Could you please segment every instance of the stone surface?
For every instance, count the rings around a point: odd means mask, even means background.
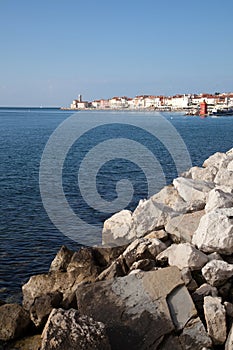
[[[206,264],[202,269],[202,273],[204,277],[209,284],[213,286],[220,286],[224,284],[229,278],[233,276],[233,265],[221,260],[212,260]]]
[[[208,182],[213,182],[218,170],[215,166],[208,167],[204,168],[200,168],[200,167],[195,166],[191,168],[188,171],[181,175],[184,177],[191,178],[194,180],[200,180]]]
[[[213,166],[218,168],[218,169],[222,166],[223,160],[224,162],[227,158],[227,155],[224,153],[220,152],[216,152],[216,153],[212,155],[207,159],[204,161],[203,166],[204,167],[211,167]]]
[[[124,258],[121,256],[114,261],[113,261],[111,265],[100,274],[98,276],[96,279],[96,281],[100,281],[110,279],[117,277],[121,277],[126,275],[128,273],[129,269],[125,262]]]
[[[169,207],[165,205],[160,203],[154,202],[152,198],[148,199],[150,200],[141,201],[135,210],[132,215],[133,225],[133,232],[135,232],[136,237],[142,237],[154,230],[156,230],[164,227],[169,217],[175,215],[174,211]]]
[[[224,304],[226,312],[226,313],[229,317],[233,318],[233,304],[227,301],[225,301]]]
[[[112,280],[98,282],[89,285],[80,284],[77,289],[77,298],[78,308],[81,314],[85,314],[93,318],[106,324],[107,330],[111,345],[112,350],[120,349],[125,350],[125,349],[144,350],[150,348],[155,342],[161,342],[161,337],[166,334],[170,333],[175,327],[172,320],[168,304],[166,299],[168,295],[178,287],[183,285],[180,272],[177,267],[170,267],[158,270],[146,272],[142,271],[134,271],[130,275]],[[190,309],[194,310],[193,304],[190,299],[187,311],[187,319],[191,313]],[[171,301],[174,310],[177,307],[178,303]],[[179,315],[177,319],[182,319]]]
[[[155,238],[141,238],[133,241],[126,249],[123,253],[122,255],[124,258],[126,263],[129,268],[135,262],[139,260],[146,259],[155,259],[157,255],[161,252],[166,249],[166,245],[162,242],[159,240]]]
[[[84,316],[80,317],[78,311],[73,309],[68,310],[58,309],[53,309],[50,315],[42,334],[42,345],[41,350],[66,350],[70,349],[83,350],[110,350],[110,346],[106,334],[104,324],[95,321],[91,318]]]
[[[233,254],[233,208],[226,208],[224,209],[219,209],[210,212],[204,215],[201,219],[198,227],[194,234],[192,239],[192,243],[198,247],[202,251],[211,253],[213,252],[217,252],[221,254]]]
[[[212,343],[211,339],[207,333],[200,319],[196,318],[189,321],[183,330],[183,331],[179,337],[179,339],[183,347],[183,349],[188,350],[202,350],[205,348],[212,348]]]
[[[233,348],[233,324],[232,324],[229,332],[228,335],[225,345],[225,350],[232,350]]]
[[[70,250],[65,246],[63,245],[56,255],[54,259],[51,264],[49,272],[50,271],[61,271],[65,272],[67,269],[68,264],[69,264],[74,252]]]
[[[170,266],[176,266],[181,270],[187,267],[191,270],[200,270],[208,261],[208,257],[203,253],[198,250],[193,246],[189,243],[183,243],[179,244],[173,244],[157,256],[158,261],[162,260],[167,259]]]
[[[191,242],[192,240],[192,236],[198,227],[201,217],[206,213],[202,210],[190,213],[184,214],[170,218],[167,223],[165,227],[166,232],[168,232],[170,236],[175,243],[186,242]]]
[[[216,188],[212,190],[211,190],[208,195],[206,204],[205,208],[205,212],[210,212],[210,211],[222,208],[228,208],[233,207],[233,196],[231,193],[227,193],[217,188]]]
[[[29,315],[20,305],[16,304],[5,304],[1,306],[0,307],[0,340],[6,341],[14,339],[20,336],[23,336],[29,328],[30,324],[30,320]]]
[[[130,271],[140,269],[138,270],[148,271],[154,268],[156,265],[155,261],[151,259],[144,259],[137,261],[132,264],[130,268]]]
[[[57,308],[60,306],[63,297],[61,292],[56,292],[54,293],[49,293],[45,295],[35,298],[33,305],[30,308],[30,317],[36,327],[40,327],[45,325],[46,322],[49,315],[53,308]]]
[[[135,233],[132,228],[132,212],[128,210],[123,210],[115,214],[105,221],[104,224],[102,234],[102,243],[108,245],[108,244],[115,245],[124,245],[131,241],[136,236]]]
[[[160,345],[159,344],[158,350],[184,350],[184,349],[181,344],[178,337],[176,336],[171,335],[167,337],[166,337]]]
[[[6,345],[7,346],[2,349],[7,350],[41,350],[41,335],[39,334],[40,335],[36,335],[23,338],[24,339],[17,340],[10,344]],[[1,345],[0,348],[1,350]]]
[[[214,182],[218,185],[231,187],[232,189],[233,185],[233,171],[230,171],[224,168],[221,168],[218,172],[215,178]]]
[[[150,232],[150,233],[144,236],[144,238],[156,238],[162,241],[166,241],[168,239],[168,235],[166,231],[164,229],[160,229],[160,230]]]
[[[209,191],[214,188],[214,184],[210,182],[205,182],[205,181],[189,179],[190,178],[177,177],[179,178],[174,179],[173,182],[174,186],[177,190],[179,194],[184,200],[185,201],[190,204],[192,208],[196,210],[200,210],[203,209],[206,203],[206,199]]]
[[[221,303],[221,298],[209,296],[205,296],[207,297],[204,297],[204,311],[208,334],[209,334],[214,344],[222,344],[225,342],[227,334],[226,321],[226,315],[225,308]]]
[[[181,198],[178,192],[173,185],[168,185],[170,186],[165,186],[161,191],[151,197],[154,203],[155,202],[160,203],[169,207],[176,212],[186,212],[191,209],[190,208],[188,204]]]

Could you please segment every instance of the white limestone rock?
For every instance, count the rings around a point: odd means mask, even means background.
[[[210,191],[207,198],[207,202],[205,208],[205,212],[210,212],[210,211],[222,208],[228,208],[233,207],[233,194],[224,192],[221,189],[215,188],[214,189]]]
[[[189,204],[182,199],[178,192],[173,185],[168,185],[170,186],[165,186],[161,191],[151,197],[152,201],[155,202],[163,204],[169,207],[175,211],[178,212],[182,212],[182,213],[186,212],[191,209],[190,208]]]
[[[173,244],[157,256],[157,260],[159,261],[161,260],[168,259],[168,264],[171,266],[176,266],[181,270],[187,267],[191,270],[200,270],[208,261],[208,257],[203,253],[198,250],[193,246],[189,243],[183,243],[179,244]]]
[[[218,287],[219,286],[223,285],[227,280],[233,276],[233,264],[228,264],[227,262],[219,260],[212,260],[206,264],[202,269],[202,274],[206,280],[210,285]]]
[[[228,163],[227,170],[229,171],[233,171],[233,160],[232,160]]]
[[[192,238],[194,233],[198,227],[201,217],[206,213],[202,210],[190,213],[182,214],[178,216],[172,217],[169,219],[165,227],[166,232],[168,232],[172,240],[176,243],[185,242],[190,242],[191,244]]]
[[[226,313],[224,305],[222,305],[221,300],[221,298],[209,296],[205,296],[207,297],[204,297],[204,313],[207,326],[207,330],[214,344],[219,345],[224,343],[226,339],[227,334],[226,319]]]
[[[208,167],[204,168],[200,168],[200,167],[195,166],[191,168],[186,172],[181,175],[184,177],[190,178],[194,180],[200,180],[208,182],[213,182],[218,170],[215,166]]]
[[[103,230],[102,235],[102,240],[104,245],[110,244],[123,245],[127,243],[135,237],[135,235],[132,229],[132,212],[128,210],[122,210],[112,216],[104,222]]]
[[[199,210],[203,209],[206,203],[207,194],[208,194],[210,190],[214,188],[216,186],[211,182],[207,182],[200,180],[195,180],[187,178],[179,177],[178,178],[173,180],[174,187],[176,188],[179,194],[185,201],[191,205],[193,209],[198,210]]]
[[[229,171],[228,169],[224,168],[220,168],[215,178],[214,182],[218,185],[230,187],[232,188],[233,186],[233,171]]]
[[[211,167],[213,166],[218,168],[218,169],[222,166],[223,160],[224,162],[227,158],[227,155],[224,153],[220,152],[216,152],[216,153],[212,155],[207,159],[204,161],[203,166],[204,167]]]
[[[163,204],[155,202],[151,199],[139,202],[139,204],[135,210],[132,215],[133,225],[133,230],[135,233],[135,237],[142,237],[154,230],[162,228],[165,226],[169,217],[175,215],[175,212],[169,207]]]
[[[225,350],[232,350],[233,348],[233,322],[230,329],[230,330],[228,334],[228,335],[225,345]]]
[[[201,218],[199,225],[192,238],[192,243],[198,247],[202,251],[211,253],[216,252],[223,254],[229,255],[233,253],[233,208],[225,208],[223,209],[217,209],[206,214]]]

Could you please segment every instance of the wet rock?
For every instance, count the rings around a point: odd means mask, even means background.
[[[174,186],[177,190],[179,194],[184,200],[185,201],[191,205],[194,210],[199,210],[203,209],[206,203],[206,199],[208,194],[210,190],[214,188],[216,186],[212,183],[199,180],[195,180],[187,178],[179,177],[173,180],[173,182]]]
[[[23,336],[28,330],[30,326],[31,321],[29,315],[20,305],[16,304],[5,304],[1,306],[0,307],[0,340],[6,341],[14,339],[20,336]]]
[[[208,196],[207,201],[205,208],[205,212],[210,212],[210,211],[222,208],[228,208],[233,207],[233,195],[229,193],[227,193],[221,190],[221,189],[216,188],[210,191]]]
[[[49,293],[36,298],[35,299],[33,304],[30,308],[30,317],[36,327],[39,327],[44,326],[46,322],[49,315],[53,308],[58,308],[61,304],[63,297],[62,293],[60,292],[57,292],[53,293]]]
[[[126,249],[123,253],[122,255],[128,267],[130,268],[133,263],[139,260],[150,259],[155,259],[157,255],[161,252],[166,249],[166,245],[162,242],[159,240],[155,238],[141,238],[133,241]]]
[[[65,246],[63,245],[56,255],[54,259],[51,264],[49,272],[50,271],[61,271],[65,272],[67,269],[68,264],[69,264],[74,252],[70,250]]]
[[[192,236],[198,227],[201,217],[206,213],[202,210],[196,212],[184,214],[170,218],[167,223],[165,227],[166,232],[168,232],[171,238],[175,243],[186,242],[191,242],[192,240]]]
[[[188,350],[202,350],[205,348],[212,348],[212,343],[211,339],[207,333],[200,319],[199,318],[195,318],[195,319],[190,320],[186,325],[183,331],[179,337],[179,339],[183,347],[183,349]]]
[[[204,277],[209,284],[213,286],[220,286],[224,284],[229,278],[233,276],[233,265],[221,260],[213,260],[209,262],[202,268],[202,273]]]
[[[115,214],[105,221],[104,224],[102,234],[102,243],[106,245],[124,245],[128,243],[133,240],[136,236],[136,235],[132,228],[132,212],[128,210],[123,210]]]
[[[227,255],[233,253],[233,208],[227,208],[223,209],[219,209],[210,212],[204,215],[201,219],[198,227],[194,234],[192,239],[192,243],[198,247],[202,251],[211,253],[216,252]]]
[[[126,276],[112,280],[97,282],[93,284],[79,285],[77,289],[77,299],[78,309],[81,314],[85,314],[93,318],[106,324],[108,336],[113,350],[119,349],[126,350],[124,349],[144,350],[149,348],[153,344],[162,342],[161,337],[171,332],[175,327],[171,315],[167,301],[167,296],[178,287],[184,285],[178,268],[174,267],[169,267],[159,270],[146,272],[142,271],[132,273]],[[174,310],[177,307],[179,298],[172,297],[171,304]],[[187,319],[191,313],[193,305],[190,299],[189,301],[192,307],[188,306]],[[177,316],[178,320],[183,319]]]
[[[217,344],[222,344],[225,342],[227,334],[226,323],[226,315],[225,308],[221,303],[221,298],[216,297],[206,296],[204,299],[204,311],[207,327],[208,334],[209,334],[214,344],[219,345]]]
[[[167,259],[170,266],[176,266],[181,270],[187,267],[191,270],[200,270],[208,261],[208,257],[203,253],[198,250],[193,246],[189,243],[182,243],[180,244],[173,244],[157,256],[157,261]]]
[[[69,349],[84,350],[110,350],[110,346],[106,335],[104,323],[94,321],[93,319],[86,316],[80,316],[77,310],[72,309],[68,310],[58,309],[59,310],[54,309],[51,313],[42,334],[42,345],[41,350],[65,350]]]

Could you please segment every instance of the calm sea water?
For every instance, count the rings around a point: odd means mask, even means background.
[[[10,301],[21,300],[21,285],[26,282],[31,275],[47,271],[51,262],[60,246],[64,244],[73,249],[77,249],[84,242],[75,242],[64,235],[56,228],[49,218],[42,203],[39,186],[39,171],[42,154],[46,144],[54,130],[72,114],[68,111],[62,111],[54,109],[12,109],[0,108],[0,182],[1,186],[0,195],[0,298]],[[160,164],[164,174],[166,183],[170,183],[177,174],[176,165],[167,147],[142,128],[152,129],[156,124],[156,113],[150,112],[78,112],[77,118],[82,117],[82,125],[88,127],[91,121],[106,120],[112,127],[102,125],[91,130],[82,135],[71,147],[64,162],[62,177],[63,187],[68,203],[77,214],[86,222],[97,227],[102,226],[103,222],[111,214],[96,210],[86,203],[78,188],[77,172],[85,154],[102,141],[123,137],[130,140],[135,140],[153,153]],[[202,119],[195,117],[189,117],[176,113],[171,114],[167,113],[164,117],[177,131],[184,142],[193,164],[200,166],[207,157],[217,151],[226,151],[233,147],[233,117],[210,118]],[[126,177],[132,184],[134,191],[134,195],[127,208],[134,209],[140,199],[148,196],[148,185],[145,173],[140,169],[139,165],[120,157],[116,159],[112,159],[101,165],[97,178],[97,189],[103,199],[110,201],[116,199],[116,183]],[[131,125],[136,122],[141,125],[141,129]],[[160,178],[157,178],[158,190],[161,186]]]

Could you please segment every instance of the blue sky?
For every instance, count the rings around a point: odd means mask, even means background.
[[[183,0],[171,1],[143,0],[121,0],[117,1],[105,0],[33,0],[0,0],[0,106],[48,105],[53,106],[69,105],[78,94],[82,93],[85,99],[107,98],[117,95],[135,96],[137,94],[162,94],[169,95],[177,93],[200,92],[233,91],[233,0],[198,0],[191,2]]]

